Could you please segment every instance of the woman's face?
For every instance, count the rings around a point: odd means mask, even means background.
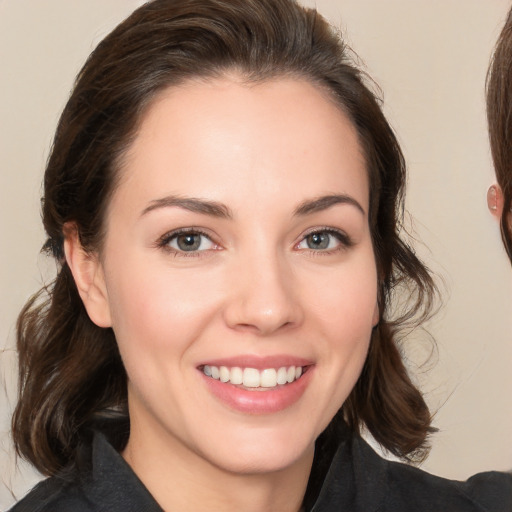
[[[119,185],[114,194],[106,217],[106,237],[98,269],[104,297],[103,314],[114,330],[129,379],[128,388],[132,449],[207,463],[236,473],[273,471],[312,458],[314,442],[348,396],[358,378],[367,353],[372,328],[378,320],[376,267],[368,223],[369,186],[363,156],[352,124],[320,89],[303,80],[283,79],[247,85],[233,77],[192,83],[168,89],[152,104],[125,159]]]

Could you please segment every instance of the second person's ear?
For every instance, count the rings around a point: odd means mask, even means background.
[[[500,220],[502,215],[504,202],[503,195],[501,188],[498,184],[494,184],[489,187],[487,194],[487,202],[489,210],[496,219]]]

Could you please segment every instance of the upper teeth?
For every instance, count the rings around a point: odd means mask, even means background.
[[[293,382],[302,375],[302,366],[297,366],[281,367],[277,369],[271,368],[260,370],[252,368],[245,368],[220,366],[204,365],[203,370],[204,374],[222,382],[229,382],[236,385],[242,385],[249,388],[259,388],[257,387],[269,388]]]

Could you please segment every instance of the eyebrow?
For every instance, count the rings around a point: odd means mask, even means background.
[[[296,208],[294,214],[296,216],[303,216],[322,211],[338,204],[345,204],[353,206],[365,216],[366,212],[359,202],[351,196],[343,194],[332,194],[314,198],[314,199],[305,201]]]
[[[183,197],[171,195],[153,201],[142,211],[141,217],[152,211],[160,208],[177,207],[193,212],[220,218],[229,219],[233,217],[232,211],[224,204],[214,201],[190,197]]]
[[[162,208],[177,207],[193,212],[225,219],[233,219],[233,214],[230,208],[222,203],[198,198],[171,195],[154,200],[143,210],[141,217],[154,210]],[[366,215],[365,211],[358,201],[350,196],[343,194],[331,194],[304,201],[294,210],[294,216],[303,216],[322,211],[339,204],[343,204],[352,205],[364,215]]]

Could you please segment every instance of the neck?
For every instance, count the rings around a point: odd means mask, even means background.
[[[231,512],[243,510],[247,512],[300,512],[313,460],[314,446],[289,466],[268,472],[231,472],[213,464],[178,441],[167,436],[159,439],[158,434],[147,436],[148,430],[139,428],[132,421],[130,438],[126,448],[122,455],[155,499],[164,510],[179,510],[185,512],[207,509],[222,512]]]

